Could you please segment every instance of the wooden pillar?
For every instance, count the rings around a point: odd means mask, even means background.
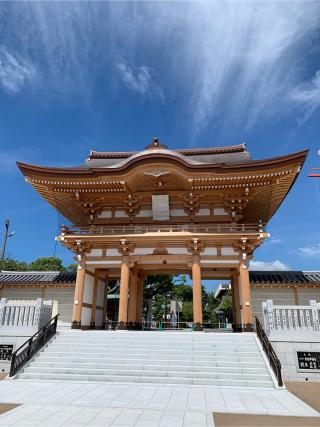
[[[104,294],[104,301],[103,310],[102,325],[102,329],[105,329],[106,325],[107,312],[108,296],[109,279],[108,272],[105,277]]]
[[[139,275],[138,273],[137,284],[137,295],[136,316],[136,328],[140,329],[141,327],[142,329],[143,311],[143,303],[144,283],[144,277],[141,271]]]
[[[92,299],[91,316],[90,325],[90,329],[94,329],[95,328],[96,312],[96,307],[97,295],[99,279],[99,270],[97,269],[95,269],[94,277],[93,292]]]
[[[202,299],[201,278],[200,255],[193,255],[192,262],[192,271],[193,293],[193,314],[194,330],[202,330]]]
[[[81,317],[82,313],[83,295],[84,291],[85,273],[85,266],[83,265],[79,265],[77,271],[76,283],[75,288],[75,294],[73,311],[72,322],[72,326],[70,326],[74,329],[80,329],[81,327]]]
[[[118,325],[118,329],[126,329],[127,327],[128,296],[129,278],[129,256],[124,255],[122,259],[120,278],[120,287],[119,304]]]
[[[251,297],[249,276],[249,272],[245,261],[240,261],[239,270],[239,286],[240,296],[241,320],[243,331],[248,332],[253,331],[253,323],[251,301]]]
[[[128,313],[128,327],[131,328],[135,328],[136,324],[137,308],[137,299],[138,271],[136,267],[132,268],[132,272],[130,280],[129,294]]]
[[[241,325],[240,301],[238,274],[235,272],[233,272],[231,277],[232,295],[233,317],[233,330],[234,332],[238,332],[242,330]]]

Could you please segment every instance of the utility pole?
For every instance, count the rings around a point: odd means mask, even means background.
[[[5,257],[5,253],[7,241],[8,237],[12,237],[14,235],[14,231],[10,233],[9,232],[9,227],[10,223],[9,219],[6,219],[5,222],[5,231],[2,245],[1,254],[1,261],[3,261]]]

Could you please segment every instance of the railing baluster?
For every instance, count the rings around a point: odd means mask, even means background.
[[[188,224],[172,224],[170,230],[178,232],[184,231],[205,232],[213,232],[222,233],[234,232],[239,233],[246,232],[259,233],[263,232],[263,226],[260,224],[237,224],[233,225],[219,224],[203,224],[193,225],[186,223]],[[74,235],[78,234],[83,235],[87,234],[91,235],[98,234],[124,234],[139,233],[132,225],[120,225],[118,226],[85,227],[76,228],[78,227],[65,227],[61,228],[61,233],[64,235]],[[141,234],[149,232],[160,231],[164,232],[168,230],[168,225],[161,225],[155,227],[150,225],[150,227],[141,225]]]

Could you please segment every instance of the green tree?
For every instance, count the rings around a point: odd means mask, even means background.
[[[180,321],[183,322],[192,322],[193,320],[193,302],[191,301],[186,301],[182,303],[182,309],[180,312]]]
[[[5,259],[1,261],[0,262],[0,272],[1,270],[6,271],[26,271],[29,269],[27,263],[12,259]]]
[[[217,317],[215,313],[215,310],[221,301],[214,297],[214,292],[206,292],[205,297],[203,300],[203,319],[204,323],[217,323]]]
[[[226,295],[222,300],[220,304],[219,305],[219,310],[223,311],[226,316],[230,318],[232,318],[232,298],[230,295]]]
[[[41,257],[30,263],[28,269],[31,271],[66,271],[66,269],[62,264],[62,260],[58,258],[52,257]]]
[[[67,266],[66,270],[71,272],[72,271],[77,271],[78,265],[78,264],[73,263],[71,264],[68,266]]]

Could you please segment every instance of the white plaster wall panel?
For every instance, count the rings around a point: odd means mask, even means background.
[[[91,308],[86,307],[82,307],[81,325],[84,326],[90,326],[91,318]]]
[[[108,265],[121,264],[121,261],[119,260],[113,260],[107,261],[99,260],[97,261],[87,261],[86,265]]]
[[[229,264],[233,264],[237,261],[233,260],[205,260],[201,259],[200,262],[204,264],[227,264],[231,263]]]
[[[262,307],[262,302],[266,301],[269,299],[271,299],[275,305],[286,305],[295,304],[293,288],[279,288],[267,286],[263,287],[256,287],[254,288],[251,284],[251,298],[253,317],[253,319],[256,315],[263,324]]]
[[[42,289],[38,287],[32,288],[34,287],[28,288],[20,287],[16,287],[12,288],[4,288],[3,290],[2,297],[5,298],[17,300],[34,300],[38,298],[41,298],[42,290]]]
[[[210,209],[208,208],[202,208],[194,215],[199,216],[209,216],[210,214]]]
[[[320,288],[306,287],[308,288],[300,287],[299,287],[295,289],[297,289],[299,304],[302,305],[309,305],[309,301],[312,300],[316,300],[319,304],[320,302]]]
[[[186,248],[180,247],[182,248],[176,247],[168,247],[167,249],[169,254],[180,255],[191,255]]]
[[[225,210],[224,208],[214,208],[214,215],[226,215],[228,214]]]
[[[134,252],[132,253],[135,255],[143,255],[152,254],[155,248],[156,247],[149,247],[147,248],[135,248]]]
[[[106,256],[120,256],[120,254],[118,250],[119,249],[113,248],[108,248],[106,251]]]
[[[88,255],[91,256],[102,256],[102,249],[92,249]]]
[[[145,260],[141,263],[144,264],[162,264],[162,260]]]
[[[238,255],[238,251],[237,253],[232,247],[222,247],[221,250],[221,254],[224,255],[228,256],[229,255]]]
[[[125,211],[121,210],[117,210],[116,212],[115,210],[115,217],[121,218],[122,217],[128,217],[127,213]]]
[[[178,264],[185,265],[185,264],[182,260],[178,261],[180,260],[167,260],[167,264]],[[186,270],[188,270],[188,268],[186,265]]]
[[[59,324],[70,324],[72,319],[72,315],[74,299],[74,286],[69,288],[65,287],[60,287],[46,287],[43,294],[44,300],[53,300],[53,315],[59,313]],[[13,300],[35,300],[41,297],[43,291],[39,288],[24,288],[4,288],[3,293],[3,297]]]
[[[135,216],[138,217],[152,217],[152,210],[140,210],[140,212]]]
[[[98,216],[98,218],[111,218],[112,216],[112,211],[110,210],[104,210],[106,211],[102,211]]]
[[[96,305],[101,306],[103,306],[104,302],[104,291],[105,285],[103,281],[101,280],[98,281],[97,296],[97,300]]]
[[[201,255],[210,256],[216,256],[217,254],[217,249],[214,247],[206,247],[202,253],[201,251]]]
[[[95,326],[102,326],[103,315],[103,311],[101,310],[96,310]]]
[[[84,287],[83,302],[86,303],[90,304],[92,303],[93,291],[94,281],[94,277],[90,275],[86,274],[85,276]]]
[[[54,300],[54,305],[53,310],[60,314],[59,319],[59,323],[71,324],[72,318],[72,314],[74,302],[74,291],[75,291],[74,287],[70,288],[53,288],[49,287],[45,289],[44,297],[45,295],[45,300]],[[54,306],[56,302],[56,307]]]
[[[187,213],[182,209],[170,209],[170,216],[174,217],[187,216]]]

